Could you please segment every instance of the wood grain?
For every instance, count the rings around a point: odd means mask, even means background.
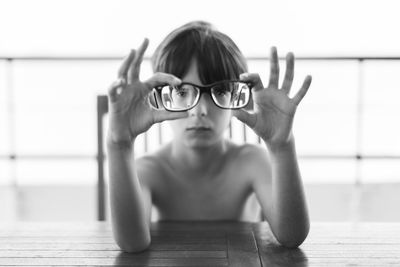
[[[267,223],[221,222],[163,222],[153,223],[151,229],[152,243],[148,250],[137,254],[122,253],[114,241],[110,225],[106,223],[30,223],[0,224],[0,266],[165,266],[300,266],[400,266],[400,224],[394,223],[313,223],[307,240],[298,249],[290,249],[280,246],[274,237]]]

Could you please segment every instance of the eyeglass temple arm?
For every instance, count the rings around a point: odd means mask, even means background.
[[[242,89],[243,88],[241,88],[238,94],[238,97],[236,105],[238,105],[240,100],[240,96]]]
[[[239,104],[241,91],[244,89],[242,88],[241,88],[238,95],[239,96],[236,104],[237,106]],[[251,90],[252,84],[251,83],[247,83],[247,85],[249,88],[249,90]]]
[[[158,101],[157,100],[156,94],[157,93],[153,92],[154,101],[156,105],[156,108],[159,109]]]

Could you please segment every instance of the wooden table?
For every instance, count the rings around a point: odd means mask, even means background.
[[[122,253],[114,242],[110,226],[106,223],[96,222],[92,223],[30,223],[0,224],[0,266],[116,266],[120,265],[141,266],[304,266],[400,266],[400,223],[361,223],[357,224],[343,223],[313,223],[307,240],[297,249],[287,249],[278,245],[272,235],[267,223],[209,222],[161,222],[152,224],[152,244],[148,251],[137,254]]]

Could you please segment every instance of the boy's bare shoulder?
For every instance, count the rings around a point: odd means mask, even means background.
[[[160,182],[157,181],[161,174],[163,174],[165,170],[165,164],[163,155],[165,152],[166,147],[163,147],[158,150],[154,152],[146,154],[137,158],[135,161],[137,168],[138,175],[140,182],[147,185],[151,188],[155,188],[153,186]]]
[[[251,160],[255,163],[259,163],[260,162],[264,164],[265,164],[266,161],[269,162],[268,152],[266,148],[258,144],[247,143],[243,143],[245,144],[236,145],[236,153],[239,159],[247,161]]]
[[[271,173],[271,166],[268,151],[266,148],[259,144],[244,143],[246,144],[237,145],[235,154],[236,154],[235,160],[235,165],[247,174],[246,176],[254,182],[258,179],[263,179],[265,182],[266,176],[265,178],[266,174]]]

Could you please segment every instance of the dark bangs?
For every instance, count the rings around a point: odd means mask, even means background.
[[[247,64],[242,54],[234,42],[226,35],[214,29],[212,25],[206,22],[196,21],[187,24],[179,28],[166,37],[156,50],[152,58],[153,72],[163,72],[172,74],[180,78],[184,77],[190,66],[192,60],[196,60],[199,73],[200,79],[203,84],[209,84],[220,80],[239,79],[240,74],[247,71]]]

